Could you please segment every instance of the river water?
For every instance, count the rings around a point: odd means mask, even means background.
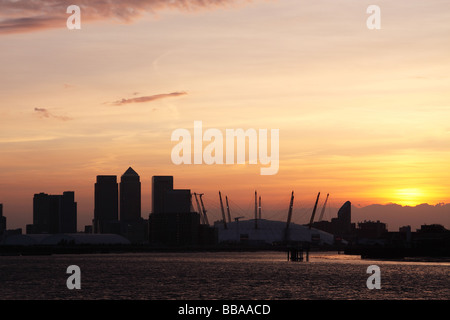
[[[310,253],[309,262],[287,262],[287,255],[282,252],[199,252],[197,253],[141,253],[29,256],[0,256],[0,300],[39,300],[70,299],[95,300],[99,299],[118,300],[286,300],[324,299],[343,300],[399,299],[404,300],[409,299],[446,300],[450,299],[450,262],[409,262],[361,260],[358,256],[343,255],[332,252]],[[81,290],[69,290],[66,285],[66,280],[70,276],[66,271],[69,265],[78,265],[81,271]],[[378,265],[381,271],[381,289],[368,290],[366,283],[369,276],[366,268],[371,265]]]

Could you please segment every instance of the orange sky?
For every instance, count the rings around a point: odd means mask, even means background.
[[[125,2],[111,1],[112,8],[106,8],[93,1],[77,1],[82,8],[82,30],[70,31],[65,28],[65,7],[72,3],[61,0],[59,6],[49,7],[44,0],[41,8],[23,6],[19,11],[9,1],[0,1],[0,200],[8,220],[8,228],[22,228],[32,221],[32,199],[34,193],[60,194],[73,189],[78,203],[78,225],[81,230],[93,217],[93,191],[96,174],[121,175],[130,165],[141,175],[143,190],[143,217],[150,211],[150,182],[153,175],[167,174],[175,176],[175,186],[203,193],[211,211],[219,218],[217,193],[220,189],[245,211],[252,204],[253,190],[258,189],[272,218],[285,219],[291,190],[295,191],[298,210],[312,207],[318,191],[330,194],[330,201],[337,208],[347,200],[362,205],[393,202],[404,205],[450,203],[450,92],[450,41],[450,3],[439,1],[376,1],[381,8],[382,30],[368,30],[366,25],[368,1],[313,1],[283,0],[226,1],[196,2],[188,9],[167,6],[165,1],[143,1],[135,8]],[[260,176],[260,165],[173,165],[170,156],[175,143],[170,140],[172,131],[178,128],[192,129],[195,120],[203,121],[204,128],[231,129],[280,129],[280,166],[277,176]],[[41,17],[39,25],[32,21],[37,16]]]

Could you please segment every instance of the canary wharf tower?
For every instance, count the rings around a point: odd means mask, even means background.
[[[121,176],[120,189],[120,222],[128,222],[137,221],[141,219],[141,184],[139,176],[130,166],[125,173]]]

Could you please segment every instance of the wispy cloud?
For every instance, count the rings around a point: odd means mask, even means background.
[[[81,9],[82,16],[81,17],[83,23],[88,22],[113,19],[126,23],[130,23],[147,13],[155,13],[160,10],[170,8],[191,12],[201,9],[206,9],[215,8],[228,5],[251,2],[253,0],[133,0],[129,1],[115,0],[77,0],[76,3]],[[69,16],[66,12],[67,7],[74,4],[74,0],[44,0],[40,1],[20,0],[0,0],[0,34],[30,32],[52,28],[62,28],[66,26],[66,21]]]
[[[9,19],[0,19],[0,34],[7,33],[22,33],[32,31],[39,31],[39,30],[52,28],[57,25],[65,21],[57,17],[52,16],[38,15],[40,16],[24,17]],[[4,17],[4,14],[0,14],[0,18]]]
[[[64,89],[71,89],[75,87],[76,86],[66,83],[63,84]]]
[[[40,117],[43,118],[52,118],[63,121],[68,121],[73,119],[71,118],[66,116],[62,116],[56,115],[50,112],[48,109],[44,108],[34,108],[35,113]]]
[[[172,97],[176,97],[186,95],[188,94],[185,92],[174,92],[172,93],[164,94],[160,94],[148,96],[144,96],[135,98],[127,99],[123,99],[113,102],[113,105],[121,105],[133,103],[140,103],[151,102],[156,100],[168,98]]]

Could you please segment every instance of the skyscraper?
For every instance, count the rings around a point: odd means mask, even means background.
[[[333,234],[341,238],[349,239],[350,234],[355,228],[355,224],[351,222],[351,202],[347,200],[339,210],[336,218],[332,218],[331,221],[319,221],[314,223],[313,226],[314,228],[328,232]]]
[[[200,215],[196,212],[191,212],[191,193],[189,189],[173,189],[173,176],[154,176],[152,179],[152,212],[149,216],[149,242],[158,245],[196,245],[199,243],[200,227]]]
[[[138,174],[130,167],[121,177],[120,188],[120,222],[128,222],[137,221],[141,219],[141,187],[140,178]]]
[[[166,211],[164,207],[166,195],[168,191],[173,191],[173,176],[152,176],[152,213],[163,213]]]
[[[338,213],[338,217],[339,225],[340,232],[344,234],[350,232],[351,228],[351,203],[352,202],[348,201],[344,203],[344,205],[339,209]]]
[[[97,176],[97,180],[95,184],[95,197],[94,218],[93,223],[94,229],[94,233],[109,233],[114,232],[114,225],[118,223],[118,189],[117,176],[113,176]]]
[[[32,233],[47,233],[51,234],[60,233],[75,233],[77,230],[77,204],[74,200],[74,191],[68,191],[63,193],[63,195],[50,195],[43,193],[35,194],[33,200],[33,220]]]
[[[50,233],[50,206],[49,195],[45,193],[34,194],[33,203],[33,229],[32,233]]]
[[[77,202],[75,202],[75,195],[73,191],[67,191],[63,193],[60,199],[59,227],[59,233],[77,233]]]

